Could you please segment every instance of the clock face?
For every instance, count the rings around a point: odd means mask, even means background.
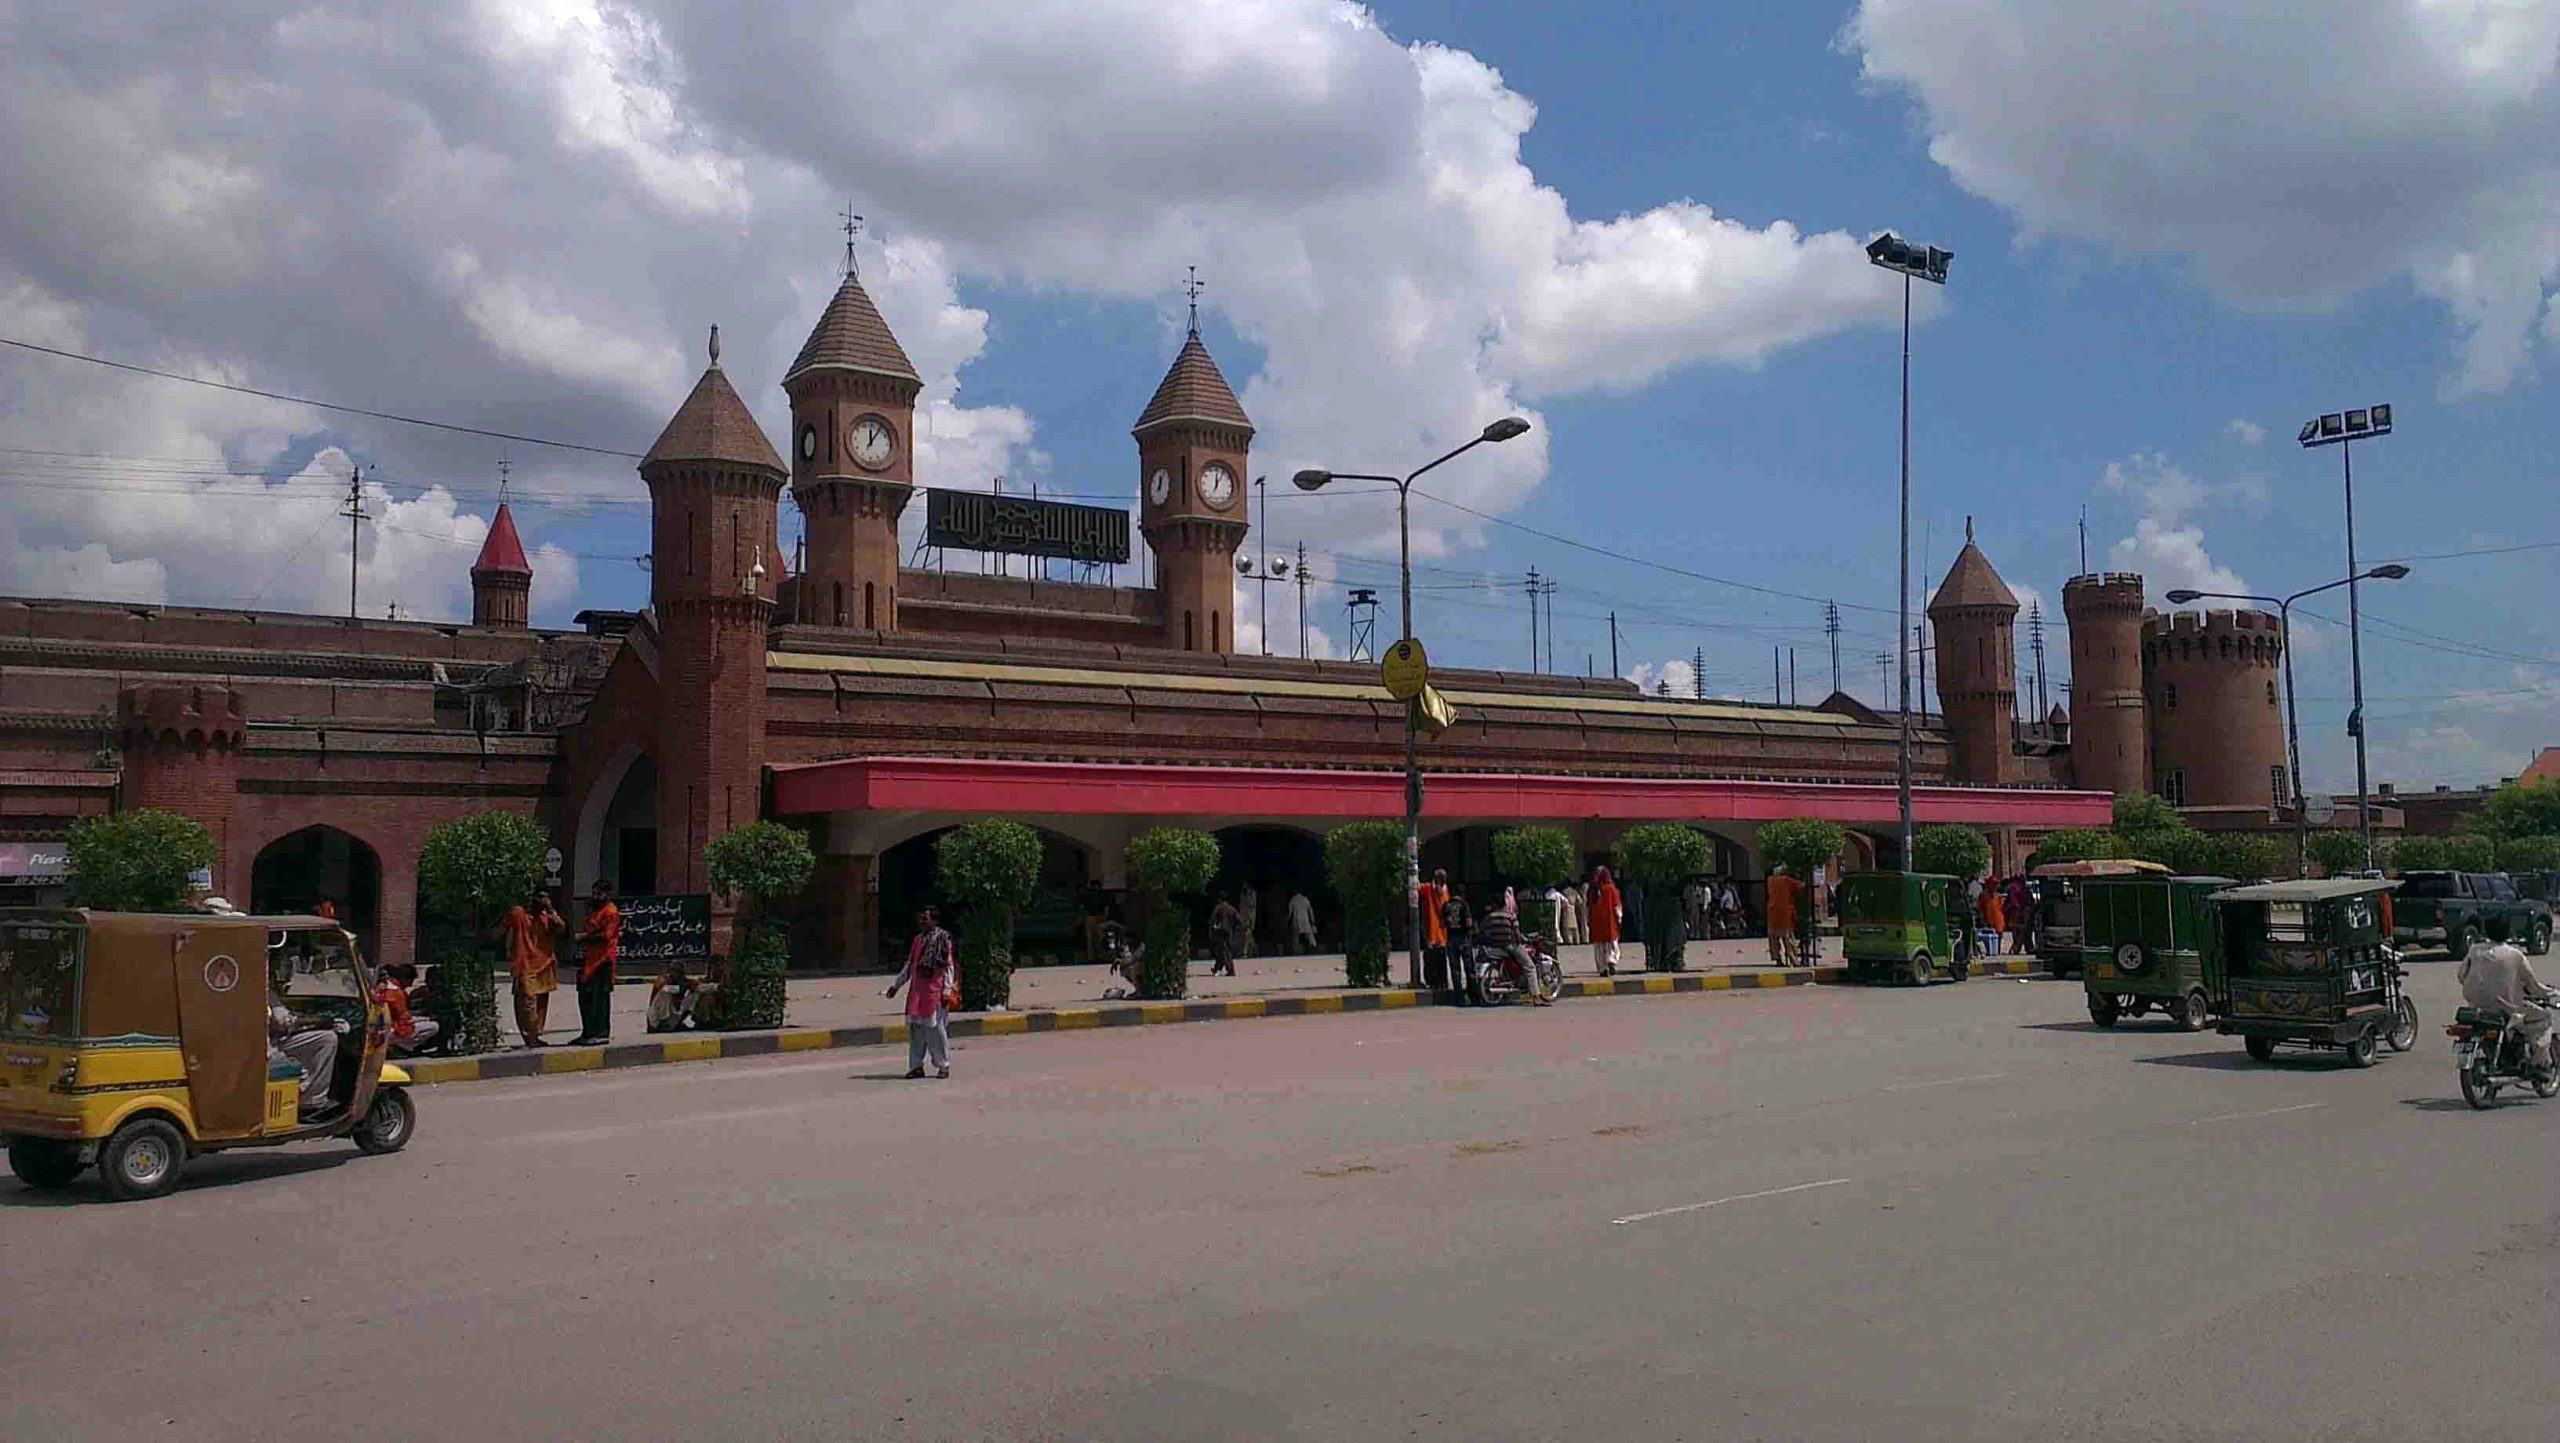
[[[1148,482],[1148,497],[1153,504],[1160,506],[1167,504],[1170,498],[1172,489],[1172,480],[1169,470],[1159,467],[1152,474]]]
[[[1235,477],[1223,465],[1212,463],[1201,470],[1199,485],[1202,498],[1210,507],[1222,509],[1233,499],[1236,488]]]
[[[800,431],[799,444],[800,457],[805,462],[814,461],[818,453],[819,445],[819,435],[817,427],[813,424],[804,424]]]
[[[854,421],[847,433],[848,451],[857,463],[869,469],[878,469],[887,465],[895,451],[896,439],[894,431],[885,420],[877,416],[866,416]]]

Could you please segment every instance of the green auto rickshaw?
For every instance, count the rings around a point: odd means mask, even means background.
[[[2080,884],[2081,941],[2079,960],[2089,1016],[2101,1028],[2112,1028],[2121,1017],[2141,1017],[2156,1007],[2184,1031],[2202,1031],[2213,1017],[2207,959],[2219,949],[2211,918],[2210,897],[2236,885],[2233,878],[2139,874],[2085,877]]]
[[[1942,967],[1952,980],[1962,982],[1969,976],[1971,950],[1962,895],[1955,878],[1942,875],[1901,872],[1862,871],[1845,874],[1836,892],[1836,905],[1841,920],[1843,954],[1850,980],[1864,982],[1894,981],[1925,986]]]
[[[2403,990],[2404,969],[2393,945],[2389,894],[2399,883],[2361,877],[2259,884],[2220,891],[2212,896],[2218,956],[2208,974],[2221,1034],[2241,1036],[2251,1058],[2264,1062],[2279,1043],[2344,1051],[2354,1067],[2372,1066],[2380,1043],[2405,1052],[2416,1044],[2417,1012]]]

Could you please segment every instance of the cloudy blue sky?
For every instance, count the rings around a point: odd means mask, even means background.
[[[1138,480],[1127,428],[1180,339],[1183,266],[1208,277],[1204,333],[1262,429],[1255,469],[1408,467],[1505,412],[1539,429],[1435,473],[1422,504],[1422,630],[1445,660],[1525,666],[1528,568],[1556,577],[1557,667],[1608,666],[1606,613],[1620,615],[1623,671],[1685,687],[1700,650],[1710,693],[1766,697],[1774,646],[1811,700],[1830,685],[1820,601],[1843,608],[1845,681],[1871,695],[1892,629],[1898,289],[1856,247],[1887,226],[1955,251],[1953,286],[1925,296],[1914,342],[1915,548],[1942,572],[1967,523],[2024,599],[2052,601],[2077,567],[2084,507],[2091,563],[2175,585],[2290,591],[2344,572],[2337,455],[2293,446],[2299,421],[2324,409],[2393,401],[2400,434],[2359,450],[2360,533],[2368,560],[2412,557],[2413,578],[2369,592],[2366,665],[2379,777],[2413,784],[2491,780],[2560,738],[2560,526],[2549,469],[2560,333],[2560,3],[2544,0],[2338,0],[2315,33],[2275,0],[1870,0],[1848,7],[1011,3],[727,5],[550,0],[441,6],[0,4],[0,335],[290,392],[626,451],[645,449],[723,324],[727,370],[781,435],[780,371],[835,281],[845,198],[871,217],[864,275],[928,380],[922,479],[1129,499]],[[504,448],[537,562],[540,619],[642,599],[640,490],[625,460],[443,434],[169,385],[19,352],[0,354],[0,591],[327,609],[341,604],[347,540],[330,494],[355,462],[376,479],[366,608],[457,616]],[[1341,586],[1393,582],[1378,500],[1277,492],[1269,534],[1317,554],[1316,647],[1341,651]],[[2343,605],[2304,620],[2298,653],[2313,786],[2349,786]],[[1296,650],[1295,607],[1274,597],[1273,649]]]

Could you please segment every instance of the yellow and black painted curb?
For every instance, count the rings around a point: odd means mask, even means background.
[[[597,1046],[558,1046],[462,1058],[421,1058],[403,1062],[416,1084],[481,1081],[761,1055],[901,1044],[909,1037],[904,1020],[850,1027],[668,1036]],[[1181,1001],[1141,1002],[958,1016],[949,1021],[950,1036],[960,1039],[1180,1023],[1398,1010],[1459,1004],[1457,994],[1410,988]],[[1845,968],[1827,967],[1639,974],[1566,980],[1563,995],[1567,999],[1769,989],[1847,981]],[[1977,964],[1976,975],[2020,975],[2030,970],[2030,958]]]

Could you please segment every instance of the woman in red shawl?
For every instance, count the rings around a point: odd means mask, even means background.
[[[1603,976],[1613,975],[1618,963],[1622,897],[1606,866],[1595,869],[1589,896],[1589,929],[1594,947],[1597,972]]]

